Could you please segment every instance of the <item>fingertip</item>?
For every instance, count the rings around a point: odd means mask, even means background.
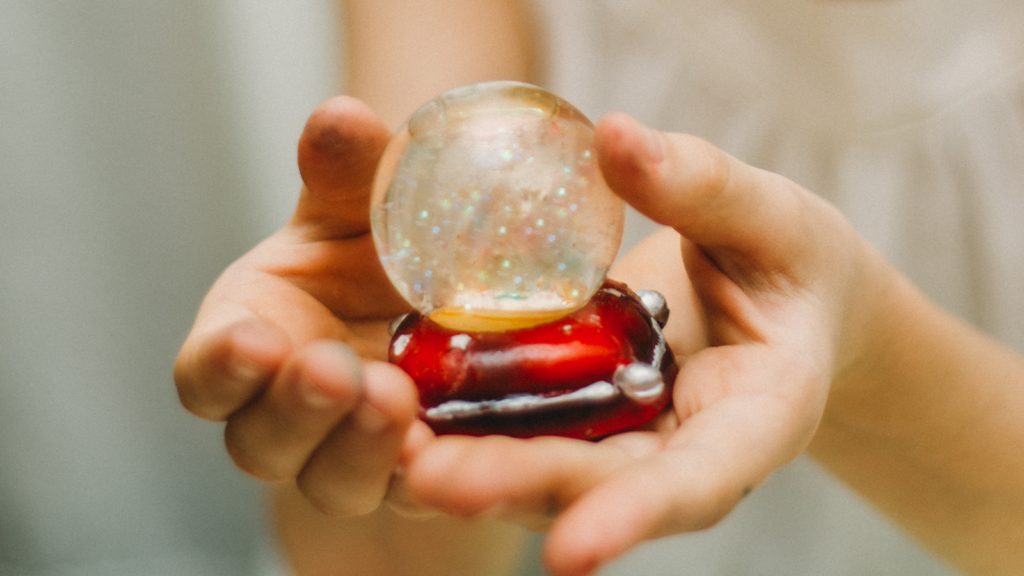
[[[640,212],[657,222],[675,228],[685,236],[701,242],[710,221],[714,226],[729,228],[739,224],[721,225],[720,220],[745,215],[744,209],[750,207],[721,202],[724,193],[730,191],[735,161],[726,153],[706,141],[691,135],[656,131],[623,114],[613,114],[602,120],[595,129],[595,146],[605,179],[613,190]]]
[[[311,407],[328,407],[335,409],[341,404],[351,405],[364,395],[364,375],[361,360],[346,346],[341,341],[323,340],[307,344],[300,352],[295,362],[294,374],[292,379],[303,401]]]
[[[657,130],[645,125],[638,120],[624,113],[611,113],[600,120],[595,127],[595,141],[607,151],[617,151],[627,154],[636,161],[656,165],[665,159],[665,151],[664,134]]]
[[[409,492],[418,502],[456,516],[473,517],[483,513],[500,503],[497,499],[500,489],[492,485],[493,477],[487,473],[493,463],[489,458],[491,451],[478,445],[488,439],[448,436],[439,439],[420,451],[407,466],[405,478]]]
[[[280,481],[294,478],[312,453],[338,422],[349,416],[363,395],[362,373],[359,360],[341,341],[319,340],[307,344],[290,356],[265,392],[229,417],[224,432],[225,445],[235,464],[244,471],[265,481]]]
[[[175,364],[174,375],[180,401],[187,410],[204,419],[222,420],[248,402],[265,387],[282,365],[290,350],[290,344],[286,336],[274,326],[254,318],[247,318],[205,335],[198,334],[191,336],[184,346]]]
[[[285,359],[291,348],[289,340],[285,333],[272,324],[256,319],[249,319],[238,323],[228,328],[228,335],[234,355],[255,363],[270,366],[279,366]]]
[[[663,135],[625,114],[613,113],[601,119],[595,127],[595,149],[604,178],[611,188],[629,202],[635,202],[634,193],[637,189],[637,184],[651,180],[664,158]]]
[[[412,380],[403,370],[392,364],[380,361],[367,362],[364,366],[367,400],[370,405],[388,416],[391,421],[404,427],[409,425],[416,419],[419,407],[418,392]]]
[[[427,424],[420,420],[414,420],[408,430],[403,440],[399,461],[388,489],[387,500],[393,510],[404,516],[413,517],[433,517],[441,514],[442,512],[429,506],[417,498],[409,487],[407,480],[408,475],[407,468],[420,452],[430,445],[437,437]]]
[[[305,186],[291,223],[312,239],[331,239],[348,238],[364,234],[369,228],[369,197],[378,162],[390,139],[390,130],[368,106],[353,98],[340,96],[322,103],[308,120],[298,144],[298,168]]]
[[[639,472],[639,468],[596,487],[582,496],[559,517],[551,528],[544,550],[545,562],[555,574],[589,574],[619,557],[646,539],[660,535],[660,527],[666,512],[662,488],[658,483],[664,481],[666,477]]]
[[[307,150],[312,156],[335,154],[337,149],[349,146],[346,135],[361,133],[356,129],[362,126],[376,127],[383,124],[371,108],[360,100],[343,95],[333,97],[321,102],[308,118],[300,138],[300,146]]]
[[[404,440],[402,462],[405,464],[409,463],[417,454],[430,445],[437,439],[437,435],[423,420],[415,419],[412,423],[408,432]]]
[[[369,106],[358,100],[347,96],[336,96],[321,103],[308,118],[299,141],[298,158],[300,173],[307,187],[314,190],[329,190],[341,187],[349,188],[368,184],[374,174],[377,159],[389,140],[390,131]]]
[[[448,477],[452,470],[457,469],[459,461],[463,460],[464,448],[457,438],[445,438],[427,445],[421,445],[415,453],[411,454],[406,466],[406,480],[410,491],[418,499],[430,504],[435,504],[444,499],[444,479]]]
[[[365,365],[361,400],[317,448],[298,475],[297,482],[300,489],[317,508],[328,514],[346,516],[366,514],[377,509],[395,486],[394,473],[401,460],[409,432],[410,425],[414,423],[415,409],[408,406],[415,403],[414,395],[402,389],[401,382],[387,376],[394,376],[388,371],[381,383],[383,370],[375,362]]]
[[[542,561],[553,576],[580,576],[593,574],[609,561],[612,556],[606,547],[602,528],[607,522],[597,523],[597,530],[591,531],[592,525],[582,525],[566,520],[564,516],[555,521],[549,531],[542,550]]]
[[[542,550],[542,562],[553,576],[575,576],[593,574],[604,562],[601,552],[603,535],[599,534],[597,540],[591,539],[588,525],[578,526],[562,517],[556,520],[549,531]]]

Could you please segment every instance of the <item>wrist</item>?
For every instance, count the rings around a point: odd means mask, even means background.
[[[821,427],[856,425],[861,414],[877,415],[880,407],[875,404],[885,401],[886,389],[890,388],[892,367],[908,322],[905,316],[909,307],[909,283],[873,248],[862,240],[853,281],[847,283],[848,293],[841,315],[839,335],[837,339],[836,369],[833,375],[829,397]]]

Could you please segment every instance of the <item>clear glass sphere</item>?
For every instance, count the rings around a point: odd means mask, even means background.
[[[445,93],[418,109],[389,145],[380,164],[372,195],[371,224],[378,252],[390,280],[413,307],[439,321],[458,317],[538,319],[559,317],[584,305],[599,287],[619,248],[624,220],[624,204],[604,183],[592,149],[592,123],[571,104],[536,86],[512,82],[491,82],[460,88]]]

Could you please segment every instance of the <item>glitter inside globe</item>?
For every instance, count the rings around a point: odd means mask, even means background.
[[[378,253],[391,282],[414,307],[440,324],[470,330],[502,330],[535,324],[561,317],[583,306],[601,284],[620,244],[624,218],[624,204],[604,183],[592,149],[593,126],[588,119],[569,103],[536,86],[511,82],[492,82],[450,90],[420,108],[393,140],[382,158],[373,191],[371,222]]]

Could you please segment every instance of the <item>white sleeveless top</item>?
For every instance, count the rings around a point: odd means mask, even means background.
[[[537,3],[546,27],[546,52],[550,56],[548,85],[593,117],[619,109],[662,129],[690,132],[711,141],[747,162],[785,175],[837,204],[860,231],[937,302],[1013,346],[1024,351],[1024,4],[1017,0],[983,0],[968,3],[949,0],[692,0],[548,0]],[[679,537],[648,545],[606,574],[902,574],[942,574],[946,569],[805,459],[778,473],[720,526],[704,534]],[[650,228],[637,223],[632,238]]]

